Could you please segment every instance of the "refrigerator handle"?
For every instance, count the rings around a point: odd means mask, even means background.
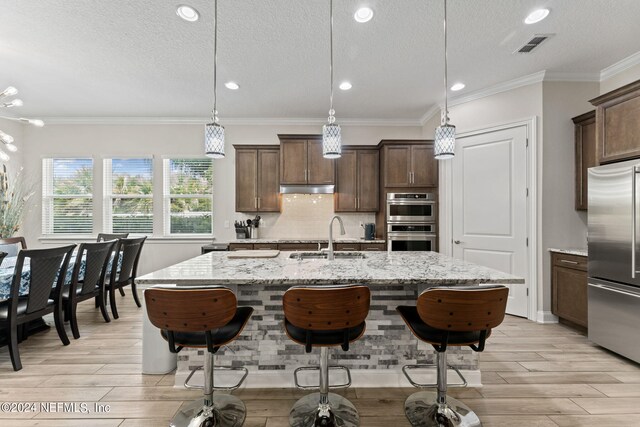
[[[637,239],[637,175],[640,174],[640,167],[634,166],[633,170],[632,183],[632,240],[631,266],[632,268],[631,275],[632,279],[636,279],[636,261]]]

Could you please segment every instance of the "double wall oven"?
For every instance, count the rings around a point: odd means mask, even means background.
[[[434,193],[387,193],[386,206],[387,247],[389,251],[436,251],[437,240],[436,225],[436,198]]]

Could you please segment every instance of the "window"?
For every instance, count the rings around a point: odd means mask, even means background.
[[[105,200],[104,232],[122,233],[126,232],[130,233],[153,234],[153,158],[125,158],[117,159],[104,159],[104,174]]]
[[[91,234],[93,230],[93,160],[89,158],[45,158],[43,164],[43,234]]]
[[[212,234],[212,177],[213,169],[211,159],[198,158],[200,159],[164,159],[164,226],[166,235],[181,234]]]

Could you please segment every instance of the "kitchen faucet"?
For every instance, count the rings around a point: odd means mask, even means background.
[[[333,237],[333,223],[335,219],[338,219],[340,226],[340,234],[345,236],[346,232],[344,226],[343,221],[340,216],[335,215],[331,220],[329,226],[329,238],[328,247],[323,249],[327,251],[327,260],[334,260]]]

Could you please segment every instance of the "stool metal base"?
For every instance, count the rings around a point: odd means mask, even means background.
[[[437,392],[431,392],[423,391],[415,393],[408,397],[405,403],[405,413],[412,426],[417,427],[481,427],[482,425],[478,417],[473,411],[460,401],[447,396],[445,404],[437,404]]]
[[[337,394],[333,393],[328,394],[329,405],[324,405],[324,407],[320,407],[320,393],[312,393],[300,399],[296,402],[291,410],[289,417],[289,422],[291,427],[359,427],[359,415],[354,405],[347,399]]]
[[[170,423],[170,427],[239,427],[243,425],[246,415],[246,408],[244,403],[238,398],[234,396],[225,394],[217,394],[213,396],[213,406],[204,406],[204,399],[198,399],[179,411]]]

